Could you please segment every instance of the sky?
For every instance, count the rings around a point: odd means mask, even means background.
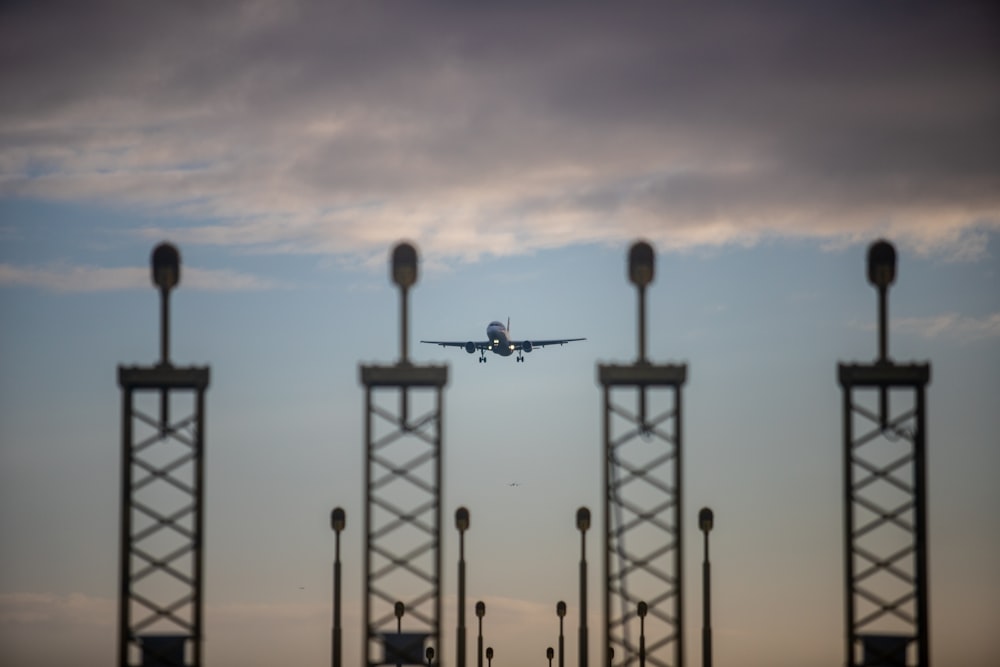
[[[149,281],[148,254],[163,239],[181,249],[181,282],[171,301],[174,363],[212,366],[206,417],[205,664],[217,665],[328,664],[331,617],[332,507],[344,507],[345,664],[358,664],[362,633],[364,466],[362,363],[395,363],[399,354],[399,302],[386,265],[392,245],[407,238],[420,250],[420,280],[410,293],[410,358],[449,366],[444,413],[444,659],[454,665],[457,538],[450,519],[459,505],[472,512],[466,543],[469,599],[487,602],[484,631],[500,665],[540,664],[558,636],[557,600],[569,603],[567,661],[576,663],[578,506],[601,514],[602,406],[596,366],[636,358],[636,296],[625,274],[628,245],[644,238],[657,250],[656,278],[648,292],[648,357],[689,366],[684,392],[685,613],[688,663],[701,662],[698,507],[712,506],[714,660],[749,665],[844,665],[842,421],[837,362],[871,362],[877,353],[875,292],[865,279],[865,249],[878,237],[894,241],[900,264],[889,297],[891,358],[932,363],[927,410],[931,653],[936,664],[988,667],[1000,661],[999,484],[1000,450],[1000,16],[986,3],[718,3],[709,8],[635,3],[208,2],[7,2],[0,11],[0,598],[0,662],[34,667],[111,663],[116,645],[121,399],[115,369],[158,360],[158,298]],[[586,341],[530,353],[523,364],[419,344],[420,339],[479,340],[489,321],[509,319],[514,337],[587,337]],[[592,656],[597,653],[600,525],[589,538]]]

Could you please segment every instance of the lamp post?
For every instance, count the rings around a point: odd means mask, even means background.
[[[417,251],[413,245],[405,242],[401,242],[395,246],[392,252],[391,271],[393,281],[400,289],[400,298],[401,310],[400,365],[409,365],[408,352],[408,289],[417,282]],[[400,417],[403,430],[408,430],[408,391],[404,385],[401,392],[401,399]]]
[[[397,620],[397,635],[401,635],[401,620],[405,613],[405,607],[403,602],[397,601],[394,606],[394,614]],[[397,667],[401,667],[401,663],[397,662]]]
[[[465,614],[465,570],[464,545],[464,532],[470,527],[470,514],[467,508],[459,507],[455,513],[455,524],[459,534],[459,543],[460,547],[458,571],[458,617],[457,640],[457,667],[466,667],[466,637]]]
[[[629,253],[629,280],[637,287],[638,297],[638,364],[647,364],[646,349],[646,301],[645,296],[646,288],[654,279],[655,269],[654,252],[652,247],[648,242],[638,241],[631,246]],[[639,391],[639,427],[643,434],[648,432],[646,421],[646,395],[645,386],[640,386]]]
[[[712,667],[712,638],[710,618],[711,614],[709,542],[709,532],[713,529],[714,519],[713,511],[706,506],[699,511],[699,526],[704,535],[703,587],[703,605],[702,658],[703,667]]]
[[[877,364],[890,364],[887,348],[888,333],[887,316],[887,294],[889,286],[894,282],[896,270],[896,253],[892,244],[884,240],[880,240],[873,243],[869,248],[867,259],[867,268],[868,280],[878,291],[879,346]],[[884,385],[880,390],[880,406],[879,419],[881,428],[886,430],[888,418],[888,394]]]
[[[590,526],[590,510],[586,507],[581,507],[577,510],[576,519],[577,528],[580,532],[581,540],[580,579],[579,583],[580,593],[580,614],[579,643],[578,650],[580,667],[587,667],[588,663],[587,598],[587,570],[585,540],[585,535]]]
[[[477,667],[483,667],[483,645],[482,620],[486,612],[485,602],[479,600],[476,604],[475,611],[478,621],[477,652]]]
[[[494,651],[492,647],[486,647],[486,656],[488,663],[488,667],[491,667],[492,660],[494,656]]]
[[[556,608],[556,612],[559,619],[559,636],[558,641],[559,663],[559,667],[565,667],[564,658],[564,643],[563,620],[566,614],[566,603],[563,601],[559,601]]]
[[[170,366],[170,356],[169,295],[171,290],[179,284],[180,274],[180,254],[175,246],[165,241],[155,247],[151,256],[151,275],[153,284],[159,288],[161,299],[161,351],[160,366],[165,367]],[[160,391],[160,428],[161,436],[165,436],[169,428],[169,408],[168,393],[165,389]]]
[[[637,606],[637,614],[640,620],[640,632],[639,655],[639,661],[640,667],[645,667],[646,650],[644,628],[644,620],[648,610],[648,604],[644,601],[640,601]]]
[[[335,557],[333,575],[333,618],[332,641],[332,667],[341,667],[342,640],[341,617],[341,572],[340,549],[340,534],[346,525],[346,513],[340,506],[331,511],[331,526],[335,533]]]
[[[433,660],[435,653],[433,647],[427,647],[425,652],[425,656],[427,660],[427,665],[433,665]]]

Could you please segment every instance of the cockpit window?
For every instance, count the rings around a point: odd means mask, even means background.
[[[489,326],[492,327],[503,327],[502,323],[498,321],[492,321]]]

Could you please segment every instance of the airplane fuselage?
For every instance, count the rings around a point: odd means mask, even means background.
[[[515,346],[511,344],[508,336],[508,332],[504,324],[498,321],[493,321],[487,327],[486,331],[489,344],[488,349],[494,353],[504,357],[511,356],[515,350]]]

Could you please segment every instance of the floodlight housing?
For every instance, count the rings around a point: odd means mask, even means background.
[[[705,507],[699,511],[699,526],[702,531],[706,533],[712,530],[714,521],[714,515],[712,509]]]
[[[469,528],[470,522],[470,514],[468,509],[463,506],[458,508],[455,513],[455,518],[456,528],[461,532],[463,532]]]
[[[484,601],[477,601],[475,608],[475,613],[478,618],[483,618],[485,615],[486,609]]]
[[[582,531],[586,531],[589,530],[591,517],[589,509],[586,507],[580,507],[577,512],[576,518],[577,528]]]
[[[152,283],[164,291],[168,291],[179,283],[180,273],[180,257],[179,252],[175,246],[167,242],[163,242],[155,247],[151,256],[151,267]]]
[[[880,289],[885,289],[894,282],[896,273],[896,252],[894,246],[886,240],[880,239],[870,245],[867,257],[867,276],[870,283]]]
[[[404,616],[405,610],[405,606],[402,601],[397,601],[394,606],[394,613],[396,618],[400,619]]]
[[[638,287],[642,288],[651,283],[654,279],[655,267],[654,252],[652,246],[648,243],[644,241],[637,241],[631,247],[629,253],[629,280]]]
[[[637,613],[639,618],[643,618],[647,615],[648,609],[648,604],[644,601],[640,601],[637,606]]]
[[[337,507],[331,511],[331,526],[334,531],[338,533],[342,531],[346,526],[346,514],[342,507]]]
[[[415,248],[412,244],[405,242],[401,242],[394,247],[392,254],[392,278],[393,282],[404,289],[407,289],[417,282],[417,252]]]
[[[556,607],[557,617],[561,618],[565,617],[567,611],[567,607],[565,601],[559,601]]]

